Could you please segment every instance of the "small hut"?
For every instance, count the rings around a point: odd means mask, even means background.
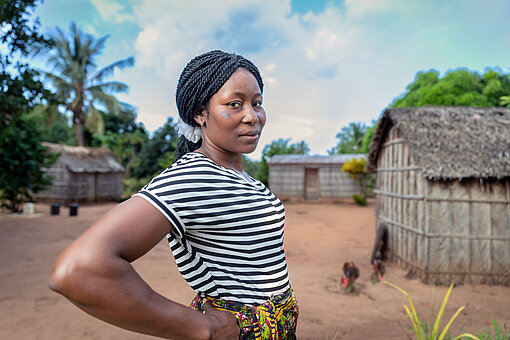
[[[97,148],[87,147],[79,147],[48,143],[43,143],[53,153],[60,153],[58,160],[45,171],[54,178],[52,184],[46,191],[39,192],[33,196],[40,201],[56,202],[66,204],[73,202],[90,202],[114,200],[120,199],[122,188],[121,174],[124,170],[113,153],[108,149],[104,147]]]
[[[422,107],[418,108],[395,108],[384,111],[374,135],[369,156],[368,169],[376,172],[376,225],[383,223],[387,226],[389,257],[405,269],[409,270],[427,283],[448,284],[453,281],[457,283],[480,283],[510,285],[510,110],[501,108],[445,107]]]
[[[359,193],[359,184],[346,173],[342,172],[342,167],[345,162],[354,158],[366,158],[365,154],[317,155],[280,154],[274,156],[268,161],[269,171],[269,186],[272,192],[281,199],[286,200],[333,200],[347,198],[351,198],[353,193]]]

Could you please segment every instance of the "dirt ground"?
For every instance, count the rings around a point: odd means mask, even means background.
[[[403,309],[405,298],[394,289],[382,283],[372,284],[370,280],[371,269],[369,260],[374,239],[374,202],[367,207],[359,207],[351,203],[323,204],[286,203],[286,216],[285,245],[291,282],[300,304],[300,315],[298,325],[298,339],[357,339],[409,339],[410,328]],[[77,217],[69,217],[69,209],[63,208],[59,216],[49,216],[49,205],[37,204],[35,217],[0,215],[0,339],[148,339],[153,337],[128,332],[90,317],[63,298],[47,289],[47,280],[55,259],[65,247],[114,204],[80,205]],[[455,287],[444,314],[448,318],[462,305],[467,306],[452,326],[452,332],[469,330],[476,333],[489,326],[492,319],[510,324],[510,287],[476,285]],[[155,290],[169,298],[187,305],[195,295],[179,274],[166,241],[163,241],[146,255],[134,263],[136,270]],[[385,279],[398,285],[409,292],[419,313],[430,322],[433,312],[437,310],[447,288],[426,285],[415,279],[406,279],[406,271],[387,263]],[[362,273],[357,282],[358,295],[347,295],[339,285],[344,261],[354,261]]]

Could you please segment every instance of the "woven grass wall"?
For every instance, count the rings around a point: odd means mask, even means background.
[[[385,223],[389,232],[388,245],[390,258],[412,274],[419,276],[424,282],[442,284],[448,284],[453,281],[460,283],[484,283],[510,285],[510,196],[509,179],[482,181],[477,179],[440,181],[430,181],[424,178],[420,167],[413,164],[407,143],[396,128],[392,128],[382,146],[377,163],[376,195],[377,195],[376,224]]]

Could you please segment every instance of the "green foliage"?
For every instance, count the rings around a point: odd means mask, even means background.
[[[122,179],[122,184],[123,188],[122,193],[122,198],[126,199],[129,198],[140,190],[144,186],[149,183],[152,178],[153,177],[142,178],[126,177]]]
[[[450,294],[453,288],[453,282],[450,286],[443,300],[432,329],[423,323],[416,311],[410,296],[401,288],[387,281],[382,281],[386,284],[394,288],[403,294],[407,299],[410,306],[404,305],[407,315],[411,321],[414,332],[417,340],[444,340],[447,334],[449,328],[455,319],[464,308],[464,306],[460,307],[444,327],[442,331],[439,329],[443,315],[444,310]],[[464,333],[453,338],[452,340],[455,340],[463,338],[469,338],[479,340],[481,340],[473,335],[468,333]]]
[[[267,161],[273,156],[277,154],[308,154],[310,150],[306,142],[302,141],[297,143],[289,144],[290,139],[278,139],[265,146],[262,152],[262,156],[259,169],[257,173],[256,178],[267,186],[268,184],[268,168]]]
[[[373,126],[368,128],[365,133],[361,146],[361,153],[369,154],[370,150],[370,146],[373,136],[378,124],[378,121],[373,121]]]
[[[2,170],[0,173],[0,198],[2,201],[2,205],[14,212],[19,211],[19,204],[32,199],[30,193],[35,193],[44,189],[51,184],[52,178],[46,175],[41,168],[47,168],[56,161],[58,155],[49,153],[48,149],[40,144],[40,132],[35,123],[24,116],[18,118],[11,120],[0,141],[0,157],[2,160]]]
[[[173,159],[179,137],[172,118],[168,118],[167,122],[162,127],[155,131],[151,139],[146,142],[141,149],[138,156],[129,167],[132,175],[137,178],[143,178],[150,177],[161,172],[161,171],[172,164]]]
[[[427,105],[470,106],[498,106],[507,105],[503,97],[510,94],[510,74],[504,73],[498,68],[493,69],[489,68],[482,74],[462,68],[448,71],[441,79],[439,72],[435,70],[417,72],[414,82],[407,86],[406,92],[392,102],[391,107],[415,107]]]
[[[133,107],[128,104],[119,101],[113,94],[125,92],[129,89],[126,84],[114,81],[106,81],[116,69],[123,70],[134,65],[134,57],[117,61],[97,71],[96,67],[95,58],[102,52],[107,36],[97,39],[80,31],[74,22],[70,27],[70,35],[68,36],[58,27],[55,35],[50,36],[51,49],[34,49],[35,54],[44,52],[52,72],[44,72],[47,80],[52,84],[55,91],[56,100],[47,105],[47,109],[51,110],[51,104],[58,105],[72,114],[72,121],[75,127],[77,145],[83,145],[82,126],[91,134],[95,133],[102,135],[105,129],[105,124],[102,113],[103,108],[112,114],[118,114],[124,111],[134,111]]]
[[[342,128],[340,132],[335,136],[339,140],[336,146],[332,148],[329,152],[331,154],[347,154],[364,153],[363,148],[363,144],[366,132],[367,132],[368,128],[364,123],[359,122],[359,123],[352,122],[347,126]],[[370,143],[368,140],[368,147]]]
[[[358,159],[354,158],[352,159],[347,161],[343,164],[342,169],[343,172],[347,172],[350,173],[355,179],[358,175],[362,175],[366,174],[366,160],[363,158]]]
[[[494,320],[492,320],[491,327],[487,328],[482,332],[478,334],[478,337],[482,340],[510,340],[510,328],[507,328],[507,324],[503,322],[503,326],[501,329],[499,323]]]
[[[45,142],[57,143],[71,145],[75,144],[75,140],[73,132],[65,115],[57,111],[48,116],[44,106],[38,105],[30,114],[31,119],[41,128],[41,140]]]
[[[0,16],[1,20],[0,41],[3,47],[0,51],[0,133],[9,126],[9,120],[15,120],[18,116],[31,110],[47,93],[44,89],[43,85],[38,79],[39,74],[22,61],[30,52],[30,47],[44,45],[47,41],[37,31],[39,24],[38,20],[32,21],[30,17],[30,12],[37,4],[37,0],[12,0],[8,1],[2,0],[0,4]]]
[[[142,123],[136,123],[136,116],[134,112],[130,111],[122,111],[118,114],[114,114],[102,112],[103,118],[105,125],[105,135],[95,134],[92,137],[92,146],[102,146],[107,147],[115,153],[125,169],[124,175],[128,177],[132,174],[135,164],[137,164],[137,159],[143,147],[148,142],[149,137]]]
[[[510,108],[510,96],[503,96],[499,99],[501,100],[500,105],[502,106],[506,106]]]
[[[49,94],[38,79],[39,74],[23,61],[34,46],[43,46],[48,42],[38,33],[39,21],[30,19],[30,12],[38,2],[34,0],[0,0],[0,41],[3,45],[0,53],[0,158],[2,162],[2,170],[0,174],[0,197],[2,204],[14,212],[19,211],[19,204],[31,198],[30,193],[39,191],[51,184],[51,180],[41,169],[50,166],[56,159],[56,155],[51,155],[46,148],[41,145],[40,133],[37,123],[27,117],[26,113],[30,111],[44,99]]]
[[[360,205],[361,206],[367,206],[367,202],[365,198],[362,196],[355,193],[354,193],[352,197],[356,204]]]
[[[260,162],[256,161],[254,161],[250,159],[244,155],[242,155],[242,169],[243,169],[251,176],[255,178],[259,171],[261,164]]]

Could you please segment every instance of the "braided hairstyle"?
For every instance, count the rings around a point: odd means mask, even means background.
[[[257,81],[261,92],[263,91],[263,82],[259,71],[253,63],[239,55],[228,53],[218,50],[214,50],[195,57],[186,65],[181,74],[177,85],[176,94],[176,102],[179,115],[182,121],[191,126],[199,128],[199,124],[195,121],[194,116],[195,112],[202,107],[207,105],[210,99],[223,85],[238,68],[244,68],[253,74]],[[194,143],[181,136],[178,143],[174,158],[174,163],[185,154],[189,152],[197,150],[202,144],[202,140]]]

